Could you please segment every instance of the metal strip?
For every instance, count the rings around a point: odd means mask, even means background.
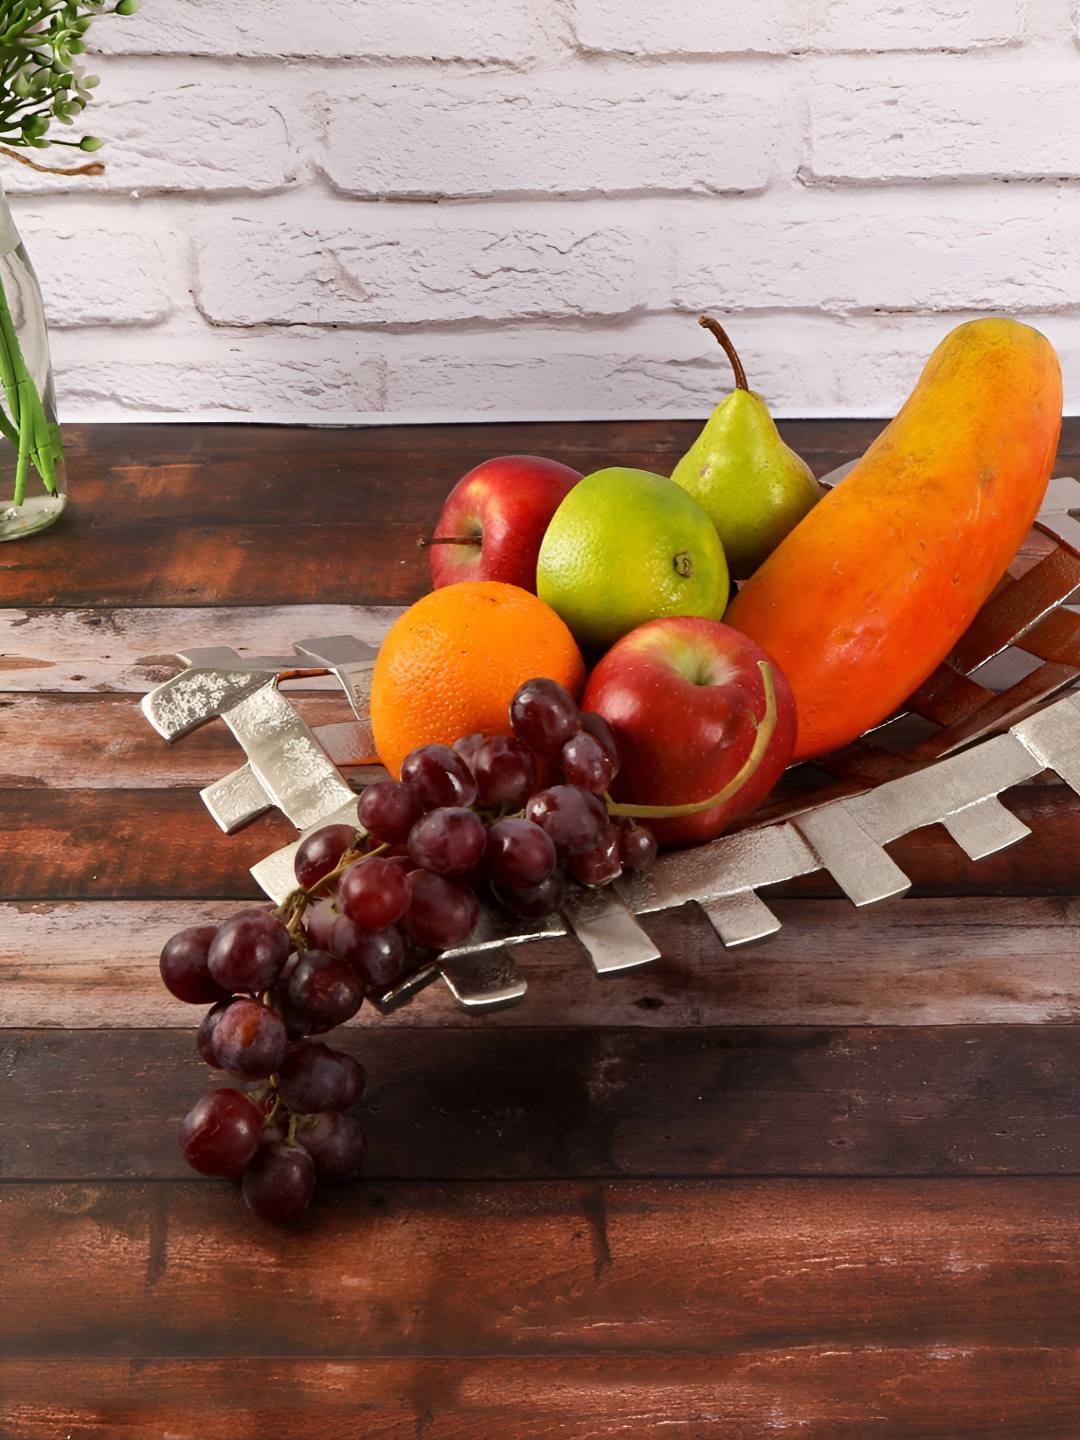
[[[454,998],[468,1011],[485,1012],[521,1001],[527,992],[527,984],[510,953],[503,949],[490,949],[473,956],[459,956],[448,959],[443,956],[438,960],[438,969]]]
[[[725,947],[732,948],[764,939],[781,928],[781,922],[752,889],[737,894],[702,903],[700,907]]]
[[[851,901],[859,908],[902,893],[910,888],[911,881],[885,851],[859,823],[850,809],[850,802],[840,801],[816,811],[805,813],[792,822]]]
[[[611,975],[660,959],[660,953],[622,898],[609,890],[582,890],[570,892],[563,912],[575,936],[586,951],[597,975]]]
[[[1031,833],[1030,829],[995,798],[987,798],[944,817],[942,823],[952,838],[972,860],[980,860],[1021,840]]]
[[[200,796],[215,821],[225,833],[233,833],[270,809],[273,802],[249,764],[246,764],[200,791]]]

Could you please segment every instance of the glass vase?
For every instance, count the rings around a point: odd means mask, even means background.
[[[0,540],[10,540],[34,533],[53,523],[66,507],[67,491],[60,429],[57,421],[45,316],[38,282],[10,213],[6,197],[0,185]]]

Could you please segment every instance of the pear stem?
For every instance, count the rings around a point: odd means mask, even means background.
[[[775,732],[778,716],[772,668],[767,662],[758,661],[764,691],[765,707],[761,720],[751,717],[756,728],[755,738],[751,750],[736,775],[716,794],[700,802],[669,806],[622,803],[608,803],[609,814],[618,817],[648,819],[674,818],[701,813],[725,803],[738,793],[757,770],[762,761]]]
[[[738,355],[729,337],[721,325],[712,317],[705,315],[701,315],[698,320],[699,325],[710,331],[724,350],[731,364],[737,389],[749,390],[746,374]]]

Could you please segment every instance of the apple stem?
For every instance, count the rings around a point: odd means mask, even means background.
[[[418,548],[426,548],[437,545],[470,545],[479,547],[483,544],[480,537],[475,536],[457,537],[422,537],[417,540]]]
[[[731,341],[723,327],[713,318],[707,315],[700,315],[698,321],[699,325],[710,331],[724,350],[731,364],[737,389],[749,390],[746,375],[739,357]]]
[[[665,819],[697,814],[724,804],[739,792],[757,770],[772,739],[777,724],[777,710],[772,668],[767,662],[759,661],[758,667],[762,677],[765,700],[765,710],[760,720],[752,717],[756,732],[752,748],[736,775],[716,794],[703,801],[674,806],[648,805],[608,802],[609,814],[619,817],[646,819]]]

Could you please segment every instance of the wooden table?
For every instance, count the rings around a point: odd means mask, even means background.
[[[858,914],[819,874],[781,888],[782,933],[757,950],[725,953],[700,915],[681,910],[647,920],[665,960],[601,984],[568,942],[531,948],[527,1004],[484,1020],[466,1018],[435,990],[389,1020],[364,1013],[345,1044],[370,1067],[368,1179],[323,1198],[295,1232],[256,1223],[229,1186],[192,1177],[176,1149],[176,1122],[206,1085],[192,1042],[194,1012],[163,992],[155,963],[161,941],[178,926],[226,914],[256,893],[246,868],[290,835],[276,815],[228,839],[214,828],[195,791],[237,763],[239,751],[219,724],[169,749],[144,724],[135,696],[173,672],[180,644],[238,641],[256,652],[373,622],[360,606],[407,603],[426,587],[416,543],[454,479],[489,454],[539,450],[586,470],[617,460],[667,473],[698,427],[685,422],[332,430],[167,426],[79,427],[70,434],[71,512],[53,533],[2,547],[0,742],[3,906],[0,952],[0,1428],[4,1440],[413,1440],[796,1435],[802,1440],[1080,1435],[1080,914],[1080,803],[1059,784],[1030,784],[1008,800],[1035,833],[1015,848],[973,865],[933,826],[892,847],[915,884],[913,897]],[[806,422],[783,427],[820,473],[863,449],[879,424]],[[1068,424],[1059,469],[1076,471],[1080,424]]]

